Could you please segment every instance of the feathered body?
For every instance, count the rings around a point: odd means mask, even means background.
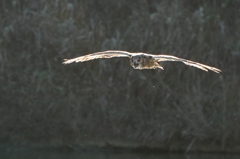
[[[139,55],[132,56],[130,59],[130,65],[135,69],[156,69],[158,68],[163,69],[163,68],[152,56],[148,56],[143,54],[139,54]]]

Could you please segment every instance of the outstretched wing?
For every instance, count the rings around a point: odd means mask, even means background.
[[[64,64],[68,64],[74,62],[81,62],[97,59],[101,58],[105,58],[122,57],[129,57],[129,59],[132,55],[133,54],[125,51],[109,50],[110,51],[98,52],[86,55],[71,59],[63,59],[66,61],[62,63]]]
[[[221,71],[220,69],[208,66],[209,65],[206,65],[192,61],[181,58],[175,57],[176,56],[164,55],[153,55],[153,58],[155,58],[157,62],[166,61],[178,61],[182,62],[187,65],[191,66],[196,67],[205,71],[211,70],[212,71],[217,72],[215,73],[220,73]]]

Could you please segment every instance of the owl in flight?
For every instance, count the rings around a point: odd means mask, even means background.
[[[143,53],[132,53],[124,51],[113,50],[109,50],[109,51],[98,52],[82,56],[71,59],[63,59],[66,60],[62,63],[65,64],[69,64],[73,62],[82,62],[96,59],[103,58],[123,57],[127,57],[130,58],[130,65],[135,69],[162,69],[163,71],[163,67],[159,64],[159,62],[166,61],[178,61],[182,62],[187,65],[191,66],[196,67],[205,71],[206,71],[210,70],[220,74],[221,70],[220,69],[208,66],[203,64],[177,57],[169,55],[158,55]]]

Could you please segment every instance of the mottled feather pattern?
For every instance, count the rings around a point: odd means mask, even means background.
[[[102,58],[106,58],[121,57],[129,57],[132,55],[127,52],[121,51],[106,51],[104,52],[99,52],[83,56],[78,57],[73,59],[63,59],[66,61],[62,63],[64,64],[68,64],[74,62],[81,62],[97,59]]]
[[[210,70],[215,72],[217,73],[221,72],[221,70],[213,67],[211,67],[207,65],[202,64],[197,62],[192,61],[181,58],[175,57],[176,56],[166,55],[155,55],[153,56],[158,62],[165,61],[177,61],[182,62],[187,65],[190,66],[196,67],[205,71],[206,71]]]

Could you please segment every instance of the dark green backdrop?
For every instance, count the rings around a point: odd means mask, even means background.
[[[240,0],[186,0],[182,1],[156,0],[140,0],[136,1],[122,0],[64,0],[60,1],[38,0],[1,0],[0,5],[0,142],[24,143],[28,142],[63,145],[109,145],[129,147],[142,146],[157,147],[168,150],[237,150],[240,142],[240,37]],[[127,58],[119,58],[96,60],[78,64],[62,65],[63,59],[111,49],[135,52],[145,52],[155,54],[169,54],[210,65],[221,69],[222,73],[207,72],[176,62],[169,62],[163,63],[165,71],[151,70],[135,70],[131,68]]]

